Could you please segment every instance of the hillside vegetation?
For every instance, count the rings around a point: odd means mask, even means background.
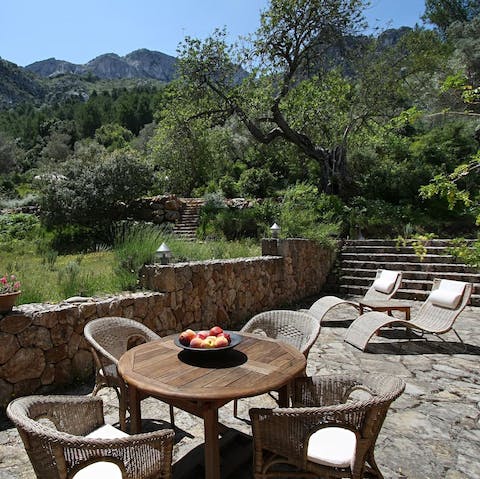
[[[89,250],[96,244],[112,244],[117,204],[142,196],[172,193],[182,196],[208,196],[199,234],[205,238],[261,237],[274,221],[281,223],[283,235],[302,235],[325,240],[337,236],[380,236],[389,237],[423,235],[476,237],[479,200],[480,80],[480,10],[475,2],[464,1],[428,0],[425,6],[426,27],[406,28],[369,37],[359,34],[366,27],[362,13],[368,2],[361,0],[272,0],[261,17],[260,27],[241,48],[226,42],[226,31],[218,30],[205,40],[186,38],[179,47],[179,59],[168,58],[168,66],[160,66],[157,55],[142,49],[123,58],[109,53],[81,66],[51,59],[21,69],[4,60],[0,61],[0,96],[7,98],[0,113],[0,194],[4,208],[32,203],[41,205],[41,223],[53,248]],[[234,211],[223,206],[222,197],[262,198],[250,210]]]

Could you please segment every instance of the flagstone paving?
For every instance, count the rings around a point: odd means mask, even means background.
[[[480,345],[480,307],[467,307],[456,322],[457,329],[467,345],[466,351],[452,332],[444,336],[445,342],[436,339],[407,341],[402,329],[391,329],[371,341],[369,352],[363,352],[344,342],[343,338],[350,319],[356,318],[356,311],[347,305],[330,312],[322,326],[321,333],[309,356],[307,374],[315,374],[376,372],[398,375],[407,382],[406,392],[391,406],[377,442],[376,458],[385,478],[405,479],[462,479],[480,478],[480,369],[479,365]],[[231,402],[220,410],[220,421],[231,429],[222,439],[222,477],[230,479],[251,478],[251,441],[247,410],[252,406],[274,407],[275,403],[269,395],[239,400],[239,419],[233,418]],[[174,479],[202,479],[203,429],[200,420],[180,410],[174,410],[177,429],[174,453]],[[17,432],[7,420],[1,419],[0,424],[0,479],[25,479],[35,477]],[[168,426],[168,407],[153,398],[142,401],[143,429],[150,430]],[[114,423],[118,420],[118,404],[113,390],[103,389],[100,395],[104,400],[107,422]],[[92,388],[90,384],[79,386],[69,392],[75,394],[88,394]],[[413,317],[421,303],[413,303]]]

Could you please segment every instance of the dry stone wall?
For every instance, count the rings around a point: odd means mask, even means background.
[[[106,316],[124,316],[141,322],[162,336],[180,331],[185,328],[202,329],[217,324],[230,329],[238,328],[253,315],[262,311],[283,307],[321,291],[334,260],[334,253],[309,240],[271,240],[262,242],[262,257],[220,260],[162,265],[157,264],[145,266],[141,273],[141,283],[148,292],[124,294],[105,298],[72,298],[59,304],[35,304],[23,305],[0,317],[0,406],[5,406],[13,397],[36,393],[54,392],[75,381],[83,381],[93,375],[93,360],[83,333],[84,324],[93,319]]]

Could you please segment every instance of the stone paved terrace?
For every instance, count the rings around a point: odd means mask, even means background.
[[[480,307],[467,307],[457,322],[457,329],[468,345],[466,352],[451,332],[445,336],[445,343],[435,339],[406,342],[403,332],[390,330],[388,336],[376,337],[371,344],[371,352],[365,354],[342,341],[349,318],[355,317],[355,310],[349,307],[342,307],[329,313],[318,340],[310,354],[307,373],[312,374],[378,372],[400,375],[407,383],[406,392],[392,405],[377,442],[376,453],[377,461],[386,478],[405,479],[459,479],[480,477],[480,379],[479,375],[480,335]],[[231,402],[220,410],[220,420],[232,430],[222,439],[221,455],[224,466],[222,477],[230,479],[252,478],[251,468],[250,431],[247,420],[233,419]],[[202,467],[198,463],[202,456],[202,421],[180,410],[176,410],[177,433],[174,454],[174,479],[202,479]],[[6,419],[0,421],[0,479],[25,479],[35,477],[16,431]],[[148,430],[166,426],[162,419],[168,420],[168,408],[155,399],[147,399],[142,403],[143,427]],[[101,394],[104,400],[108,422],[115,423],[118,419],[117,400],[112,390],[104,389]],[[238,402],[240,417],[248,419],[248,407],[274,404],[273,400],[266,395]],[[89,394],[92,385],[83,385],[70,392],[77,394]],[[413,318],[421,303],[413,303]]]

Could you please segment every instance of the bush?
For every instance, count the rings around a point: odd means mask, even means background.
[[[260,198],[270,197],[273,193],[273,187],[275,183],[275,178],[269,170],[265,169],[250,168],[244,171],[240,176],[238,183],[239,188],[241,193],[245,196]]]
[[[121,150],[108,155],[95,163],[89,164],[76,160],[69,162],[63,175],[53,175],[43,184],[41,202],[42,220],[48,228],[56,228],[58,236],[71,225],[98,235],[93,241],[110,241],[109,229],[113,222],[118,219],[118,211],[120,202],[127,202],[146,194],[152,186],[154,177],[152,167],[146,164],[138,155],[131,151]]]
[[[285,237],[300,237],[317,240],[328,245],[333,245],[332,238],[339,235],[341,228],[341,214],[340,212],[343,207],[341,201],[336,197],[323,194],[319,194],[317,187],[303,183],[299,183],[287,190],[282,204],[279,218],[279,222],[282,229],[281,234]]]
[[[145,264],[154,262],[155,258],[155,253],[161,243],[169,241],[170,237],[168,229],[151,224],[145,223],[133,223],[123,222],[116,225],[115,232],[114,254],[116,259],[117,264],[115,271],[120,289],[125,290],[132,290],[138,287],[138,277],[141,267]]]

